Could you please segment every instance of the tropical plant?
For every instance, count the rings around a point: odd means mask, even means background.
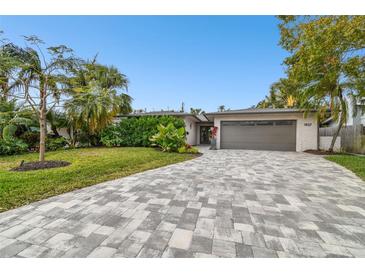
[[[34,119],[32,112],[28,109],[18,104],[16,100],[14,99],[8,101],[0,98],[0,132],[3,139],[7,139],[16,137],[15,135],[17,131],[24,131],[31,126],[36,126],[36,122]]]
[[[63,137],[57,137],[53,138],[47,138],[47,140],[46,144],[47,150],[54,151],[59,149],[64,148],[66,147],[68,143],[66,139]]]
[[[298,108],[302,105],[302,101],[303,97],[299,92],[299,88],[296,84],[289,81],[289,79],[281,78],[279,81],[271,85],[270,88],[269,95],[265,97],[265,99],[259,102],[256,106],[258,108]]]
[[[27,151],[28,147],[28,145],[23,141],[19,139],[11,138],[7,139],[0,139],[0,155],[10,155],[19,154]]]
[[[185,144],[185,129],[184,127],[178,128],[175,127],[173,123],[169,123],[167,126],[161,125],[157,125],[158,133],[154,135],[150,138],[150,139],[153,144],[154,145],[159,147],[163,150],[161,151],[170,152],[175,152]]]
[[[199,153],[199,150],[197,148],[190,146],[192,145],[186,144],[185,145],[181,147],[178,149],[178,153],[186,153],[195,154]]]
[[[72,95],[72,99],[65,103],[67,117],[74,129],[85,132],[91,136],[96,136],[105,128],[112,123],[116,115],[130,113],[132,110],[131,106],[132,98],[127,94],[120,91],[126,90],[128,85],[128,81],[125,75],[121,74],[115,67],[108,67],[91,62],[83,65],[75,71],[75,76],[68,79],[68,90]]]
[[[224,105],[220,105],[218,108],[218,112],[222,112],[226,111],[226,109]]]
[[[287,75],[289,80],[298,83],[300,93],[303,97],[301,107],[307,110],[312,109],[314,105],[322,116],[328,106],[330,108],[332,116],[339,124],[333,137],[329,151],[333,151],[336,139],[348,116],[348,105],[346,97],[350,97],[355,104],[358,99],[365,96],[365,37],[364,33],[365,25],[365,16],[278,16],[281,21],[279,25],[281,33],[280,45],[291,54],[283,61],[287,68]]]
[[[184,127],[185,125],[184,120],[173,116],[143,116],[139,117],[132,117],[123,119],[117,124],[112,124],[102,131],[101,136],[101,141],[103,145],[110,146],[151,146],[150,137],[154,135],[158,132],[157,127],[160,124],[166,126],[170,123],[173,123],[176,128]]]
[[[25,42],[29,45],[25,48],[15,48],[11,55],[8,54],[0,60],[4,62],[3,67],[10,68],[16,66],[16,73],[8,75],[11,80],[17,88],[17,92],[14,96],[18,98],[23,98],[28,105],[32,108],[37,117],[39,124],[40,139],[39,148],[39,160],[44,162],[45,158],[47,129],[46,128],[46,116],[53,108],[60,103],[61,96],[65,91],[63,87],[63,82],[68,75],[72,67],[76,66],[79,60],[75,58],[71,49],[63,45],[52,47],[48,47],[46,51],[42,49],[44,42],[35,36],[25,37]]]
[[[205,113],[205,111],[204,111],[200,108],[190,108],[190,113],[194,115],[197,115]]]
[[[69,123],[68,121],[65,113],[60,111],[52,110],[48,112],[46,117],[51,129],[53,133],[56,137],[59,137],[60,135],[58,131],[58,129],[63,128],[69,128]]]

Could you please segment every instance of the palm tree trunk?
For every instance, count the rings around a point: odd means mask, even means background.
[[[40,110],[39,120],[40,128],[40,134],[39,153],[39,161],[43,162],[44,161],[45,161],[46,141],[47,130],[46,125],[46,103],[45,92],[41,91]]]
[[[341,106],[341,110],[340,114],[338,127],[332,139],[331,144],[328,150],[329,152],[333,152],[334,146],[338,136],[339,136],[341,130],[345,121],[346,121],[346,117],[347,113],[346,108],[346,103],[342,95],[342,91],[343,90],[339,89],[339,98]]]
[[[343,125],[343,121],[342,116],[344,114],[340,114],[341,117],[340,118],[337,130],[336,130],[334,135],[333,136],[331,143],[331,144],[328,150],[329,152],[333,152],[334,146],[337,139],[337,137],[338,137]]]

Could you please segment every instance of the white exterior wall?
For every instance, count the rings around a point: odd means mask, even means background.
[[[186,134],[187,132],[186,139],[187,143],[191,145],[196,145],[197,134],[196,125],[196,121],[194,118],[190,117],[184,117],[185,126]]]
[[[214,126],[218,127],[217,140],[217,149],[220,149],[220,144],[221,130],[220,126],[222,121],[262,120],[296,120],[297,127],[296,130],[296,151],[300,152],[311,149],[316,151],[318,148],[318,125],[317,120],[314,114],[310,114],[305,118],[302,113],[288,113],[284,114],[280,113],[276,114],[244,114],[226,115],[228,116],[221,115],[214,117]]]
[[[333,138],[333,136],[320,136],[319,147],[320,150],[325,150],[326,152],[329,148]],[[336,139],[335,144],[333,149],[337,152],[341,151],[341,138],[339,135]]]

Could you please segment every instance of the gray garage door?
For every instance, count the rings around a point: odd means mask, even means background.
[[[288,120],[281,120],[279,121],[221,121],[221,148],[228,149],[242,149],[263,150],[296,151],[296,121]]]

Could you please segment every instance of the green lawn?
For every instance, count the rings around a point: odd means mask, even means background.
[[[10,168],[18,166],[21,160],[30,161],[36,161],[38,156],[36,153],[32,153],[23,155],[0,157],[0,212],[52,196],[99,183],[108,180],[122,177],[139,172],[175,163],[194,158],[193,155],[170,153],[164,153],[151,148],[88,148],[84,149],[65,150],[46,153],[46,160],[62,160],[72,162],[70,166],[58,168],[23,172],[19,172],[9,171]]]
[[[326,156],[325,158],[336,163],[341,165],[350,170],[365,181],[365,157],[360,156],[341,154],[343,155],[336,155]]]

